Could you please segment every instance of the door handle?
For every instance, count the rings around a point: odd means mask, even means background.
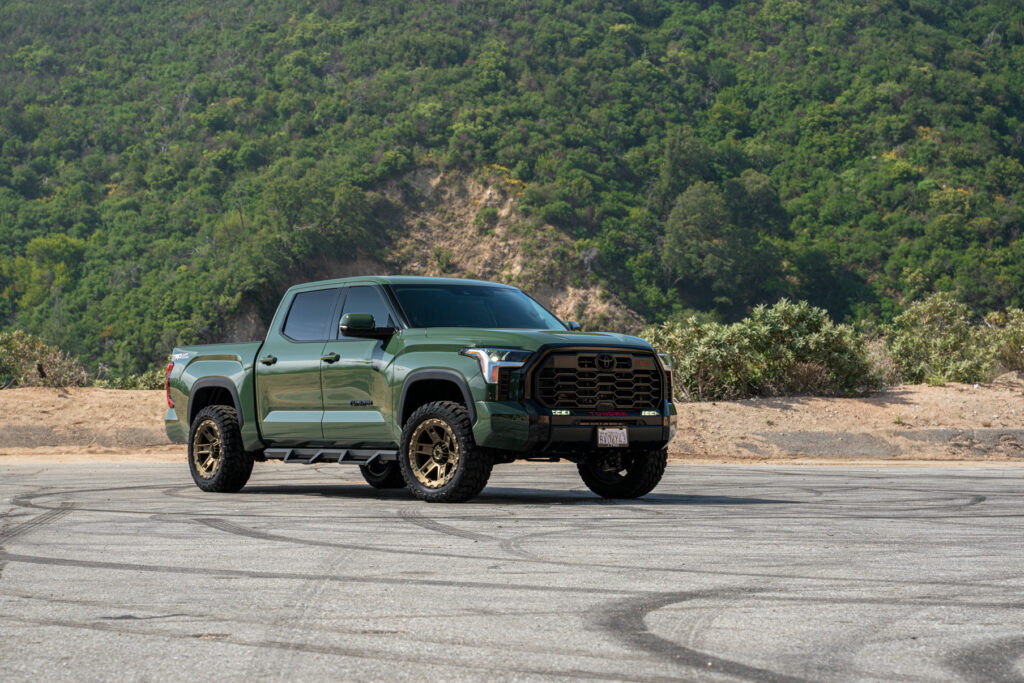
[[[277,362],[277,357],[271,354],[260,359],[261,363],[267,366],[271,366]]]
[[[322,355],[321,360],[328,363],[334,363],[340,360],[340,355],[334,352]]]

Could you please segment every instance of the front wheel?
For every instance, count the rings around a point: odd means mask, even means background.
[[[188,459],[190,471],[195,484],[205,492],[237,492],[248,482],[253,466],[253,458],[243,448],[237,414],[234,408],[214,404],[200,410],[192,422],[189,437]]]
[[[438,401],[423,405],[414,412],[403,427],[399,464],[403,478],[414,496],[428,502],[463,502],[474,497],[484,488],[491,473],[492,463],[488,453],[475,445],[468,410],[460,404],[449,401]]]
[[[593,492],[605,498],[621,499],[638,498],[652,491],[662,478],[667,464],[667,447],[660,450],[634,453],[604,453],[596,455],[578,464],[579,473],[586,486]]]

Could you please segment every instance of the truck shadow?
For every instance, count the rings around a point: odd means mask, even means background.
[[[802,501],[729,496],[665,493],[653,492],[643,497],[634,499],[605,499],[587,491],[543,490],[539,489],[520,489],[500,487],[486,489],[469,503],[484,504],[494,503],[507,504],[546,504],[620,506],[716,505],[796,504]]]
[[[638,499],[605,499],[586,491],[574,491],[526,488],[488,487],[475,498],[461,505],[576,505],[648,507],[665,506],[706,506],[799,504],[804,501],[730,496],[665,493],[654,492]],[[378,500],[382,501],[415,500],[406,489],[374,489],[365,485],[353,484],[283,485],[248,485],[236,495],[276,495],[342,498],[354,500]]]

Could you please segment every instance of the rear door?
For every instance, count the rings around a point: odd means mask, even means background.
[[[322,352],[329,335],[328,329],[336,313],[340,287],[297,292],[292,299],[287,316],[277,329],[271,329],[256,361],[257,402],[263,438],[272,445],[300,446],[308,442],[322,442],[323,403],[321,394],[320,369]]]
[[[395,327],[397,319],[379,286],[358,285],[347,288],[342,309],[331,327],[334,339],[324,344],[321,371],[324,404],[323,433],[325,440],[349,447],[386,447],[394,445],[394,438],[385,417],[391,399],[386,373],[394,355],[387,350],[396,342],[394,337],[385,340],[341,336],[338,329],[340,317],[347,313],[368,313],[373,315],[377,327]]]

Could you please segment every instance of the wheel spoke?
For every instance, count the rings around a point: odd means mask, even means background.
[[[459,444],[453,429],[442,418],[428,418],[417,425],[408,441],[408,462],[417,480],[422,484],[431,488],[438,488],[448,483],[454,475],[458,467],[459,455]]]
[[[210,479],[220,467],[222,442],[219,427],[210,419],[197,426],[192,443],[193,460],[197,471],[203,478]]]

